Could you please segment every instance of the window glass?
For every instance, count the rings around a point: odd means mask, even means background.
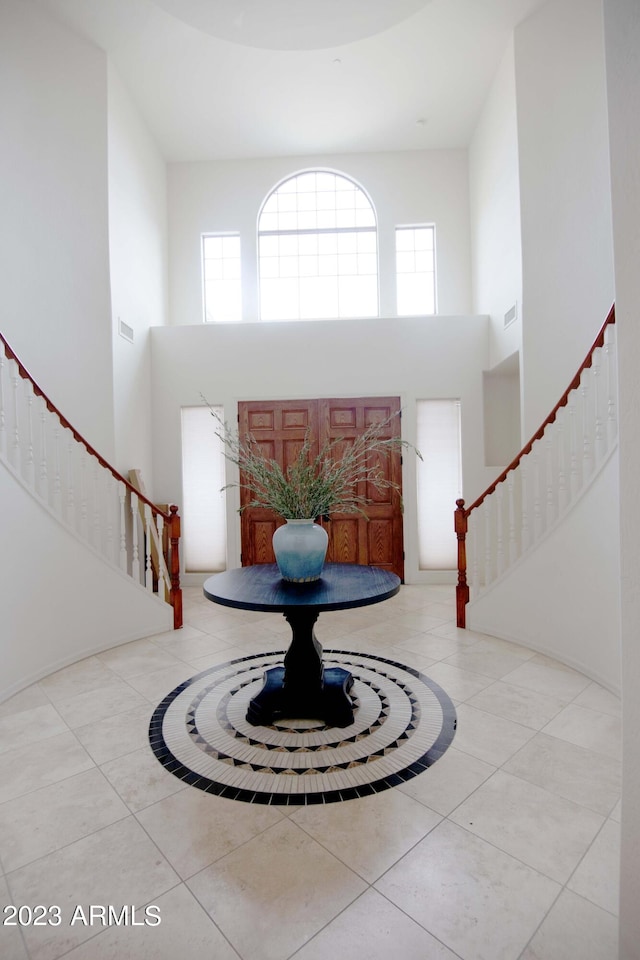
[[[347,177],[327,171],[308,171],[291,177],[276,188],[265,201],[259,219],[259,263],[261,320],[317,319],[341,317],[378,316],[378,270],[376,218],[371,202],[363,190]]]
[[[425,570],[457,569],[457,542],[453,522],[455,503],[462,495],[460,399],[436,399],[417,401],[417,447],[424,459],[417,459],[418,532],[419,568]]]
[[[205,322],[229,322],[241,320],[241,273],[240,240],[239,234],[203,235],[202,246],[204,304],[204,314]]]
[[[207,406],[182,407],[182,474],[183,484],[182,507],[182,548],[186,572],[213,572],[226,569],[226,521],[225,498],[222,488],[225,483],[225,459],[222,441],[216,436],[216,423]],[[223,419],[223,407],[214,407],[219,417]]]
[[[398,316],[432,315],[436,313],[435,291],[435,229],[432,224],[420,226],[402,226],[396,228],[396,265],[397,311]]]

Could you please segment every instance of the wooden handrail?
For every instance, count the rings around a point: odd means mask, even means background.
[[[46,404],[48,410],[58,418],[63,426],[71,432],[76,441],[82,444],[90,455],[96,458],[103,468],[107,469],[117,481],[123,483],[130,492],[135,494],[141,501],[149,505],[155,514],[160,514],[167,523],[171,521],[171,513],[165,513],[140,492],[89,444],[67,419],[39,386],[33,377],[25,367],[10,346],[3,334],[0,331],[0,341],[4,344],[5,355],[16,363],[20,376],[31,383],[35,395],[42,397]]]
[[[177,506],[170,505],[169,536],[171,545],[170,558],[170,567],[169,571],[171,580],[170,595],[170,602],[173,608],[174,616],[174,630],[183,626],[182,592],[180,585],[179,541],[181,534],[181,523]]]
[[[493,493],[497,486],[506,479],[509,472],[517,468],[522,458],[530,452],[535,442],[542,438],[547,426],[555,421],[558,411],[567,404],[570,393],[579,385],[581,376],[584,370],[591,367],[593,354],[596,349],[603,346],[607,325],[615,323],[615,303],[611,308],[608,315],[584,360],[562,396],[542,424],[518,454],[496,479],[470,506],[465,508],[466,517],[475,509],[480,506],[486,497]]]
[[[456,589],[456,603],[457,627],[464,628],[466,624],[466,605],[469,599],[469,587],[467,582],[466,539],[469,515],[483,503],[485,499],[495,491],[499,484],[505,481],[509,473],[517,468],[525,455],[529,454],[535,442],[542,438],[548,425],[554,422],[559,410],[567,405],[570,393],[579,386],[583,371],[591,367],[595,350],[604,345],[607,325],[615,323],[615,304],[613,304],[588,353],[565,391],[542,424],[512,461],[490,485],[469,507],[465,507],[464,499],[457,499],[454,515],[454,527],[458,543],[458,579]]]
[[[20,377],[30,383],[35,395],[41,397],[50,413],[56,417],[64,428],[68,429],[76,441],[83,446],[92,457],[134,496],[141,502],[149,506],[154,517],[161,516],[168,529],[168,537],[171,546],[168,571],[170,580],[169,589],[169,601],[173,609],[174,630],[182,627],[182,592],[180,586],[179,542],[181,530],[181,523],[177,505],[171,505],[166,513],[144,495],[127,479],[120,474],[72,425],[37,383],[13,350],[2,333],[0,331],[0,341],[3,345],[5,356],[16,364]]]
[[[457,627],[465,627],[465,609],[469,599],[469,587],[467,582],[466,535],[468,527],[468,521],[467,514],[464,508],[464,500],[459,498],[456,502],[457,508],[454,515],[454,523],[457,543],[458,580],[456,588],[456,605]]]

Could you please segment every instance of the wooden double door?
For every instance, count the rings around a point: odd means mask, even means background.
[[[295,459],[308,431],[316,453],[326,441],[342,438],[347,445],[374,422],[382,422],[392,416],[388,437],[400,436],[400,398],[376,398],[325,399],[292,401],[246,401],[238,404],[238,426],[240,435],[253,434],[266,456],[277,461],[283,470]],[[403,579],[404,567],[401,483],[402,478],[401,453],[399,447],[387,457],[380,457],[379,464],[385,476],[399,487],[379,490],[364,482],[358,492],[372,501],[365,509],[366,518],[359,514],[333,514],[328,522],[322,521],[329,536],[327,561],[378,566],[391,571]],[[273,531],[284,521],[266,509],[247,507],[241,512],[241,561],[243,566],[275,562],[271,543]],[[252,498],[241,488],[241,507]]]

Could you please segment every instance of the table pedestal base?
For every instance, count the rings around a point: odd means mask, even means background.
[[[251,725],[268,725],[279,719],[320,719],[330,726],[343,728],[352,724],[354,720],[353,706],[349,693],[353,685],[353,677],[348,671],[337,667],[323,668],[320,686],[315,688],[300,689],[285,682],[285,667],[276,667],[265,671],[263,688],[250,702],[246,719]]]
[[[354,706],[349,695],[354,682],[351,673],[339,667],[324,667],[321,646],[314,634],[314,625],[321,611],[344,610],[376,603],[396,595],[400,588],[400,578],[390,571],[364,565],[327,563],[319,581],[297,584],[283,581],[276,564],[258,564],[214,575],[204,582],[204,595],[214,602],[234,608],[266,612],[281,611],[291,628],[291,642],[284,658],[284,665],[266,670],[262,689],[250,702],[246,718],[251,725],[269,725],[279,718],[324,721],[328,726],[347,727],[354,723]]]

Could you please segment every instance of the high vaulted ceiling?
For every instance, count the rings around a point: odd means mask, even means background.
[[[466,147],[470,141],[481,108],[514,27],[546,0],[33,0],[108,53],[167,161]]]

